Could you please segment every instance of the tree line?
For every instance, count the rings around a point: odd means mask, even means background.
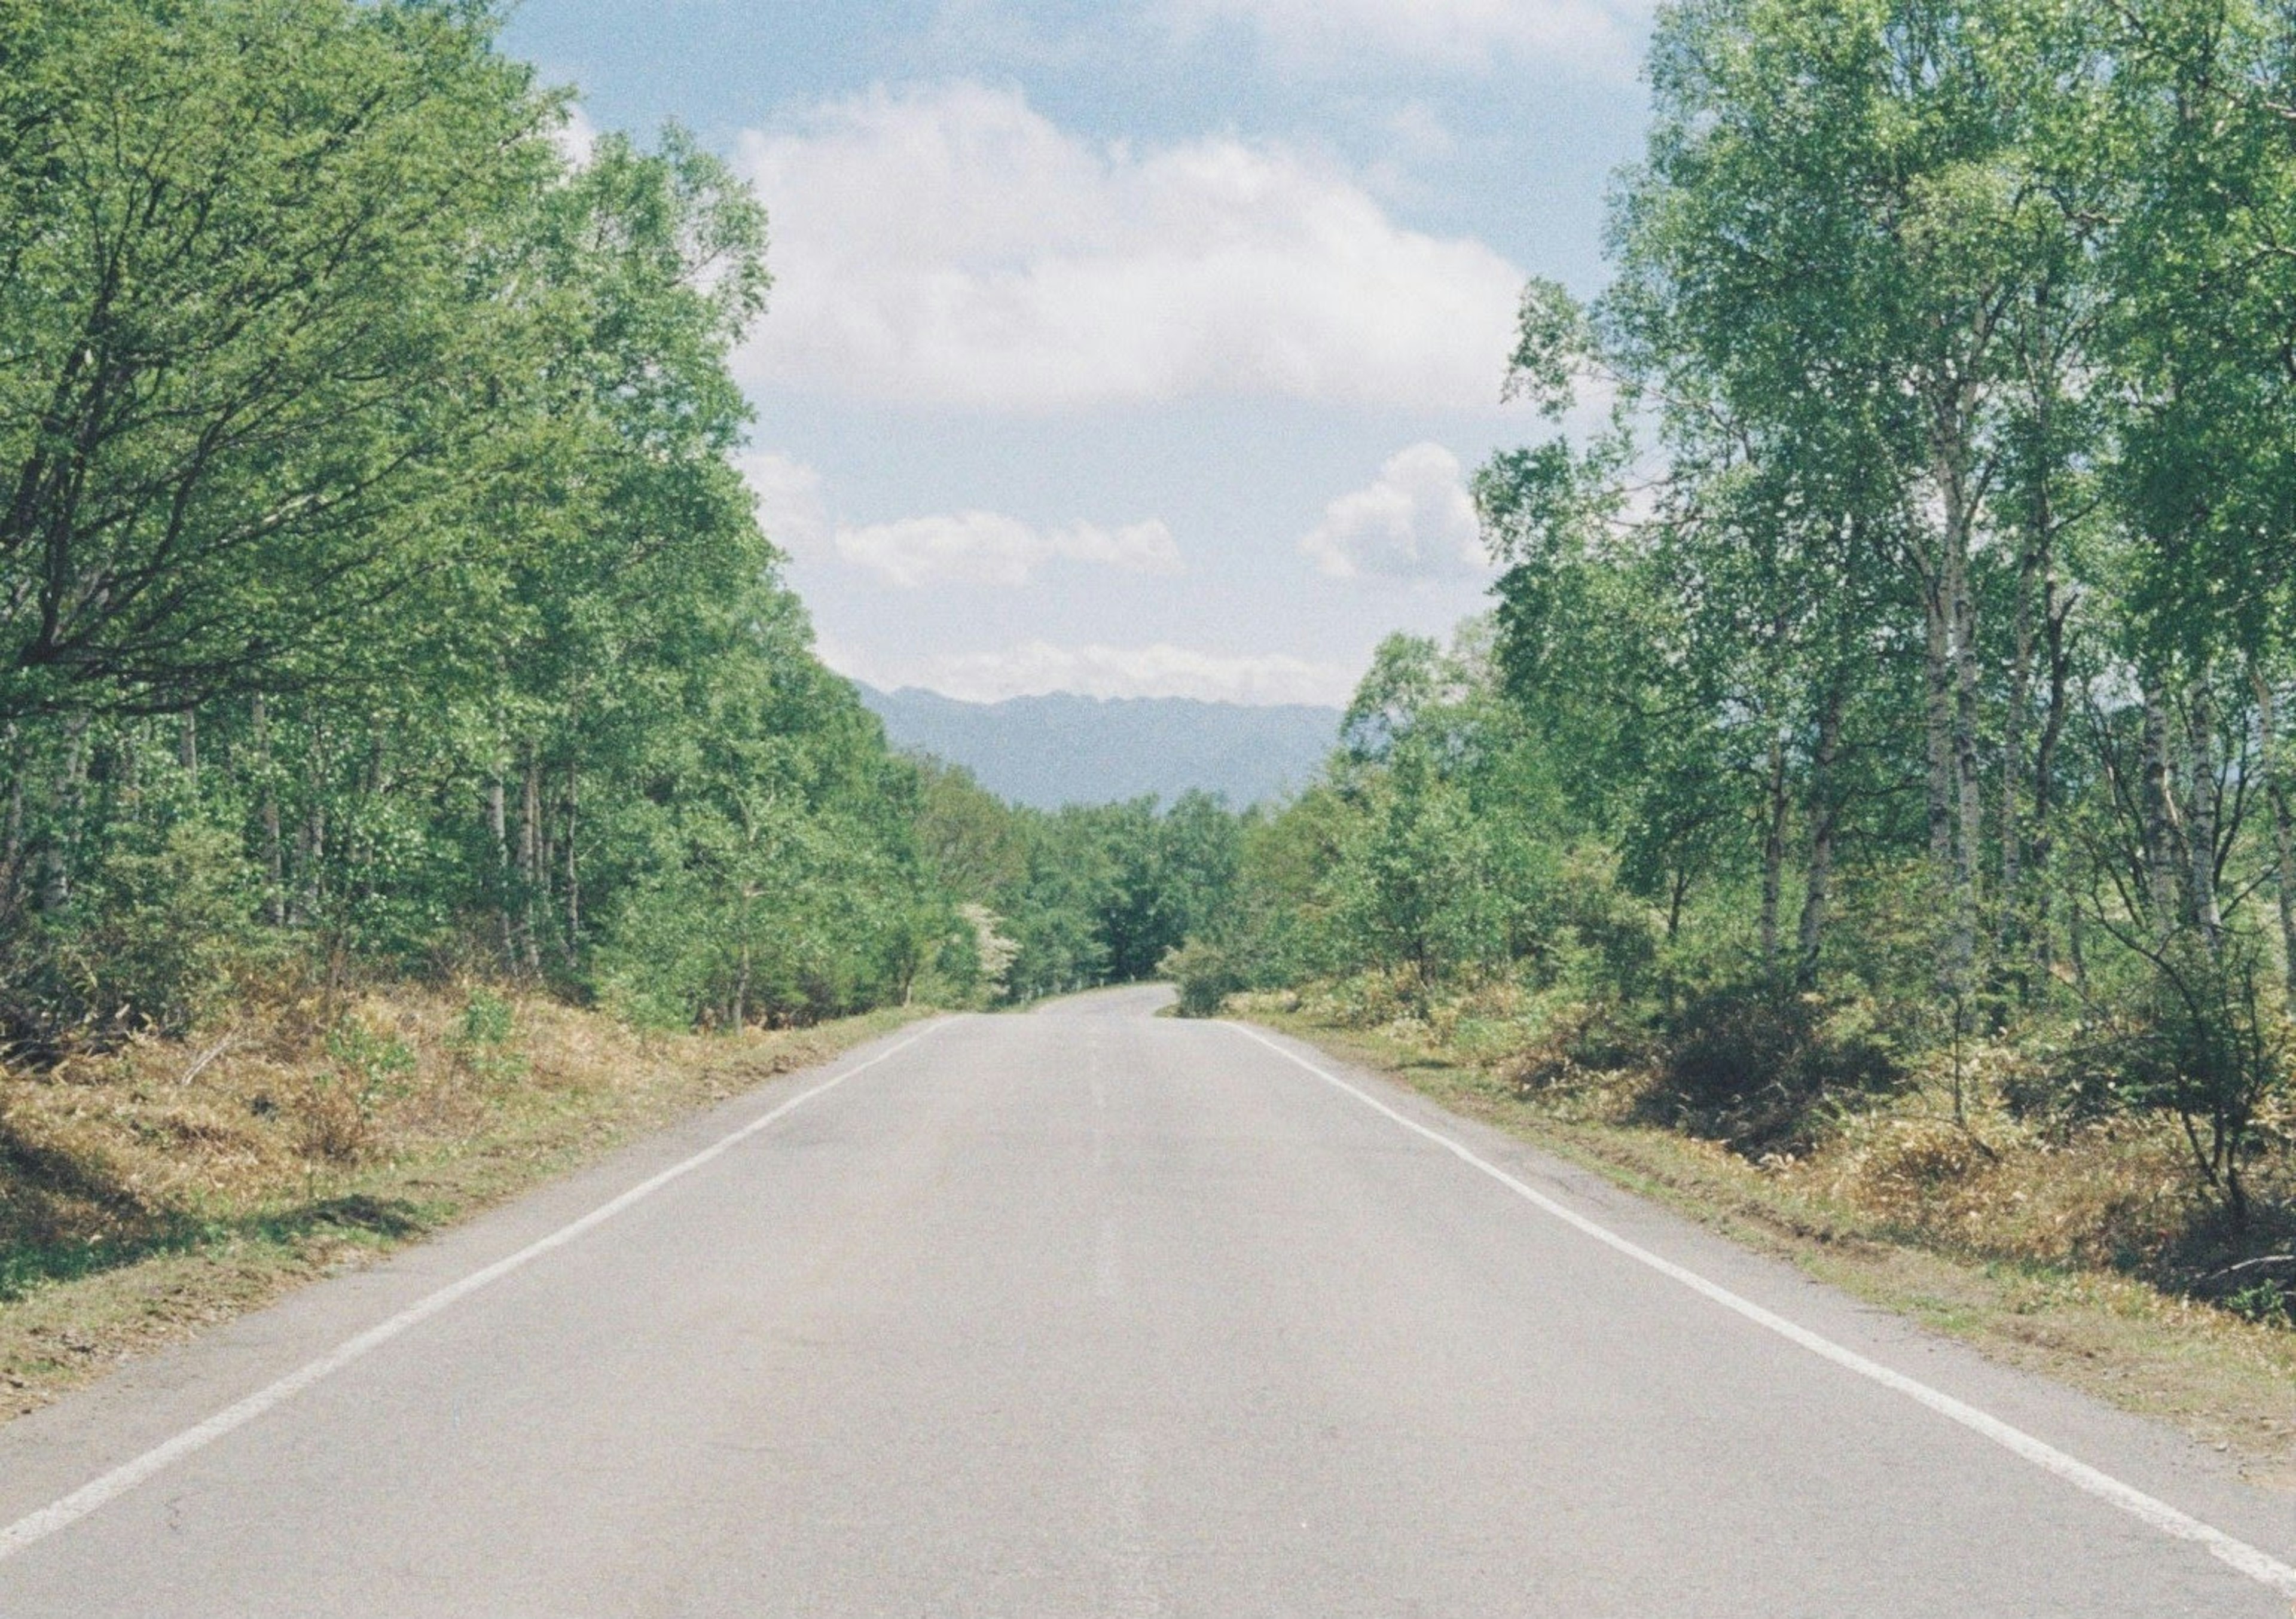
[[[2251,1219],[2260,1165],[2286,1194],[2296,929],[2296,13],[2252,0],[1683,0],[1660,9],[1647,68],[1654,114],[1644,158],[1619,176],[1610,209],[1611,285],[1588,305],[1545,282],[1526,291],[1508,388],[1550,415],[1595,409],[1608,425],[1493,458],[1475,490],[1499,576],[1492,615],[1454,646],[1390,641],[1358,693],[1329,780],[1248,838],[1236,906],[1174,965],[1203,1002],[1226,988],[1352,973],[1386,976],[1423,1004],[1442,985],[1511,974],[1576,1017],[1588,1046],[1660,1035],[1717,1131],[1761,1150],[1766,1096],[1887,1077],[1926,1055],[2005,1041],[2024,1053],[2033,1108],[2159,1110],[2181,1122],[2195,1176],[2235,1223]]]
[[[919,995],[966,1005],[1144,973],[1187,927],[1170,882],[1218,817],[1203,804],[1039,815],[1006,807],[955,774],[894,755],[848,684],[824,668],[732,460],[750,421],[727,356],[767,306],[767,218],[743,184],[679,131],[567,150],[567,99],[496,49],[497,12],[480,0],[8,0],[0,5],[0,1034],[20,1059],[147,1029],[184,1029],[275,974],[512,974],[653,1022],[726,1026],[811,1019]]]

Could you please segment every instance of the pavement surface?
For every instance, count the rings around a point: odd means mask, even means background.
[[[2287,1619],[2268,1566],[2296,1563],[2296,1499],[2243,1484],[2226,1458],[2053,1386],[2005,1370],[1725,1243],[1594,1178],[1287,1040],[1155,1017],[1160,990],[1080,996],[1029,1016],[958,1018],[783,1081],[373,1270],[322,1284],[0,1431],[0,1615],[972,1615],[1655,1616],[2052,1615]],[[2266,1566],[2248,1571],[1850,1363],[1885,1369],[2246,1548]],[[1849,1358],[1830,1358],[1756,1318],[1766,1312]]]

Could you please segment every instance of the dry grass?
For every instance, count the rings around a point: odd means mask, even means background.
[[[122,1359],[261,1304],[299,1282],[357,1264],[488,1206],[680,1116],[884,1032],[914,1014],[890,1011],[808,1030],[714,1036],[642,1035],[601,1014],[474,985],[455,989],[385,987],[344,997],[286,988],[243,1005],[234,1020],[184,1042],[145,1039],[109,1053],[77,1056],[40,1075],[0,1073],[0,1420],[28,1410]]]
[[[1529,1032],[1537,1015],[1517,992],[1500,987],[1419,1015],[1382,1005],[1365,1008],[1360,985],[1336,997],[1290,993],[1238,997],[1233,1009],[1388,1073],[1449,1108],[1555,1151],[1835,1285],[1965,1340],[1999,1360],[2054,1377],[2121,1406],[2170,1421],[2202,1441],[2237,1451],[2251,1481],[2296,1492],[2296,1333],[2167,1292],[2130,1272],[2132,1264],[2187,1238],[2201,1217],[2173,1124],[2127,1117],[2054,1132],[2015,1118],[1964,1069],[1964,1122],[1954,1122],[1949,1075],[1924,1075],[1908,1090],[1840,1114],[1807,1154],[1751,1161],[1723,1147],[1647,1123],[1648,1072],[1627,1061],[1612,1067],[1574,1065]],[[1579,1029],[1569,1044],[1601,1051]]]

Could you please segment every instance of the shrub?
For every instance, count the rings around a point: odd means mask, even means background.
[[[2248,1182],[2249,1162],[2264,1144],[2263,1116],[2290,1091],[2292,1061],[2296,1061],[2296,1030],[2267,985],[2260,952],[2252,941],[2229,937],[2213,950],[2192,935],[2180,935],[2156,947],[2136,946],[2151,971],[2141,1005],[2134,1013],[2107,1025],[2097,1052],[2103,1065],[2120,1075],[2120,1092],[2131,1105],[2173,1114],[2181,1124],[2194,1176],[2222,1205],[2235,1230],[2246,1228],[2252,1214]]]
[[[339,1162],[355,1161],[365,1149],[373,1132],[374,1109],[403,1088],[419,1066],[414,1052],[399,1038],[377,1033],[357,1018],[347,1018],[328,1033],[324,1046],[332,1064],[311,1076],[301,1106],[305,1153]]]
[[[1856,1002],[1833,1006],[1822,996],[1759,981],[1726,985],[1691,996],[1665,1022],[1660,1069],[1644,1107],[1662,1123],[1719,1141],[1750,1155],[1805,1147],[1823,1104],[1832,1099],[1891,1089],[1902,1075],[1894,1051]]]
[[[140,1029],[180,1034],[226,1001],[254,945],[253,887],[235,836],[209,823],[188,818],[107,851],[79,885],[68,907],[51,916],[20,918],[0,943],[0,1031],[37,1050],[54,1051],[68,1036],[94,1037],[100,1044]]]
[[[1611,999],[1562,1001],[1549,1008],[1538,1037],[1501,1065],[1501,1073],[1510,1083],[1525,1091],[1550,1089],[1566,1084],[1579,1075],[1637,1067],[1651,1061],[1651,1034]]]
[[[1188,1018],[1218,1018],[1227,997],[1251,987],[1250,978],[1230,951],[1209,941],[1193,939],[1166,953],[1159,966],[1160,976],[1175,984],[1178,991],[1177,1015]]]
[[[516,1031],[514,1011],[508,1000],[484,987],[472,989],[447,1046],[458,1065],[475,1078],[488,1084],[519,1077],[526,1071],[526,1061],[512,1049]]]

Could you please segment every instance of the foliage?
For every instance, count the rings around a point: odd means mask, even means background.
[[[565,102],[496,50],[493,8],[412,0],[80,0],[12,16],[0,53],[0,466],[12,495],[0,516],[0,1038],[33,1060],[221,1016],[241,976],[279,960],[309,960],[335,987],[365,975],[517,977],[666,1028],[805,1023],[919,994],[973,1005],[1144,974],[1221,902],[1236,864],[1237,821],[1209,798],[1046,814],[1012,810],[949,770],[895,756],[849,684],[824,669],[734,461],[750,414],[728,358],[766,306],[766,217],[732,171],[674,127],[648,147],[611,134],[575,163],[555,140]],[[313,1124],[340,1155],[356,1151],[363,1080],[348,1056],[312,1082]],[[480,990],[458,1051],[478,1075],[509,1062]]]
[[[1688,997],[1668,1017],[1656,1083],[1644,1099],[1648,1112],[1666,1124],[1727,1142],[1747,1155],[1806,1147],[1828,1102],[1882,1092],[1898,1083],[1901,1074],[1886,1042],[1875,1039],[1849,1009],[1845,1017],[1813,994],[1796,993],[1775,985],[1742,983]]]

